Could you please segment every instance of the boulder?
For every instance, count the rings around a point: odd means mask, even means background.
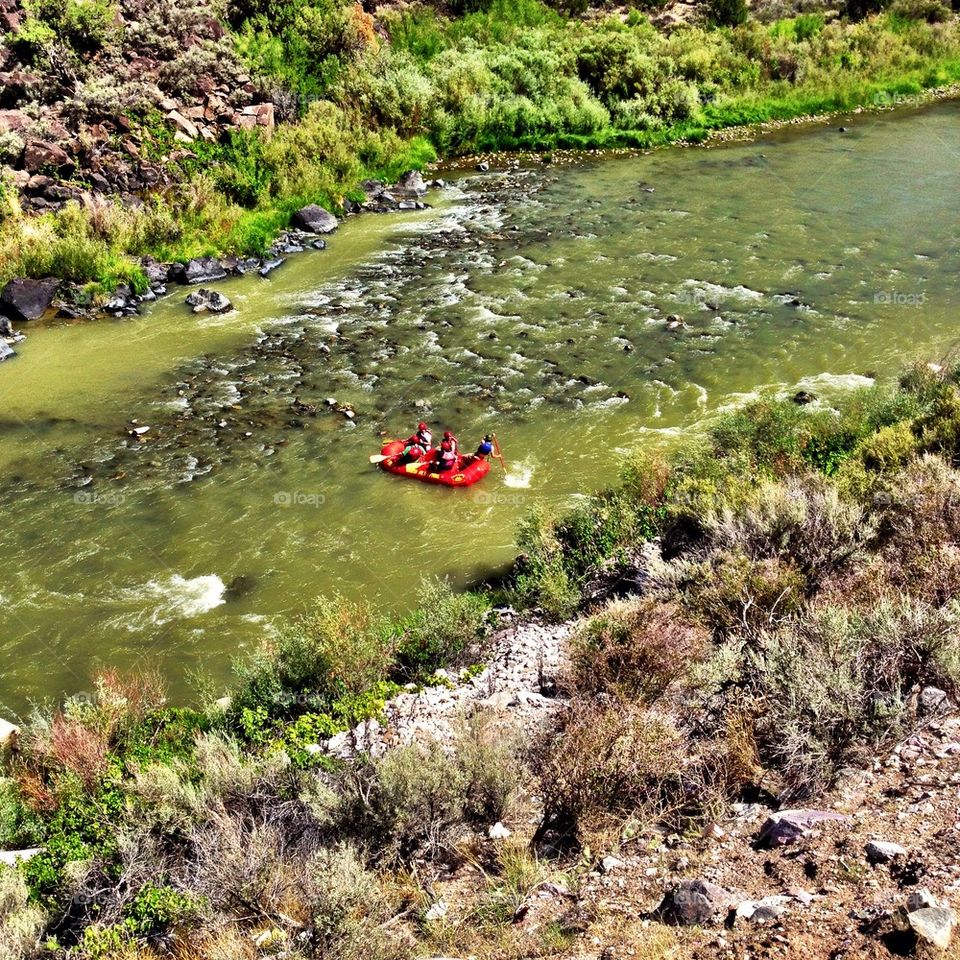
[[[815,395],[805,390],[799,390],[792,398],[793,402],[798,405],[807,405],[814,402],[817,399]]]
[[[907,850],[900,845],[892,842],[878,840],[874,840],[867,843],[865,847],[866,854],[869,860],[874,863],[886,863],[901,857],[906,856]]]
[[[24,152],[24,167],[29,172],[34,173],[44,169],[61,169],[71,167],[73,163],[65,150],[55,144],[44,141],[32,141],[27,143]]]
[[[15,746],[20,733],[20,728],[6,720],[0,719],[0,748],[11,748]]]
[[[175,127],[177,132],[183,135],[189,141],[195,140],[199,135],[199,129],[195,124],[178,110],[175,109],[166,114],[167,118]]]
[[[335,216],[323,208],[317,205],[308,205],[295,213],[293,217],[293,225],[298,228],[316,234],[325,234],[330,233],[337,229],[339,222]]]
[[[748,920],[755,923],[762,923],[777,919],[785,912],[791,900],[791,896],[781,895],[773,895],[754,901],[745,901],[739,904],[736,909],[736,918]]]
[[[419,171],[410,171],[401,176],[390,192],[397,196],[416,199],[425,195],[428,189],[423,177]]]
[[[225,313],[233,308],[231,301],[224,295],[217,291],[202,288],[188,295],[185,300],[186,304],[192,308],[194,313],[208,312],[217,313]]]
[[[911,912],[906,916],[909,925],[919,938],[945,950],[949,948],[957,920],[956,915],[952,909],[942,906],[932,906]]]
[[[782,811],[771,815],[764,824],[758,838],[758,845],[774,847],[786,845],[811,835],[817,826],[825,822],[838,821],[842,822],[848,819],[845,815],[829,811],[801,809]]]
[[[30,116],[22,111],[14,109],[0,110],[0,133],[5,133],[9,132],[20,133],[30,129],[34,122]]]
[[[927,686],[920,692],[918,703],[918,710],[922,716],[932,716],[947,712],[951,705],[947,693],[941,689],[933,686]]]
[[[15,356],[15,352],[11,346],[3,339],[0,339],[0,362],[1,362],[11,357]]]
[[[40,318],[50,307],[60,285],[60,281],[54,278],[40,279],[14,279],[7,284],[0,295],[0,308],[15,321],[24,322]]]
[[[703,879],[683,880],[664,900],[659,909],[661,914],[670,921],[682,925],[706,925],[724,920],[737,905],[736,900],[732,893],[717,885]]]
[[[193,284],[216,281],[225,278],[227,274],[221,263],[214,257],[205,257],[188,261],[186,264],[176,264],[171,267],[169,273],[171,278],[187,284]]]
[[[159,262],[149,257],[141,259],[141,266],[148,280],[152,284],[165,284],[169,278],[170,269],[168,265]]]

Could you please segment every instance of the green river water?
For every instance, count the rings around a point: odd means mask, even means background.
[[[368,598],[390,611],[411,607],[423,574],[448,576],[460,586],[500,568],[513,557],[516,522],[534,506],[562,507],[611,481],[624,454],[636,446],[665,443],[760,389],[808,389],[823,399],[920,358],[935,359],[950,351],[957,335],[960,232],[960,105],[950,102],[919,111],[863,117],[776,133],[755,142],[455,178],[424,213],[346,221],[325,250],[293,257],[267,281],[252,276],[218,284],[238,309],[221,317],[194,317],[178,289],[138,318],[30,327],[18,358],[0,366],[0,701],[4,714],[22,714],[31,701],[87,689],[97,665],[154,666],[169,676],[174,697],[185,696],[187,675],[198,668],[226,682],[232,658],[314,597],[334,591]],[[495,428],[511,468],[468,490],[450,491],[389,477],[368,465],[383,433],[407,435],[420,417],[457,431],[466,446]],[[126,436],[132,418],[152,428],[142,443]],[[356,408],[355,423],[326,406],[326,397]],[[684,317],[684,328],[668,328],[673,314]]]

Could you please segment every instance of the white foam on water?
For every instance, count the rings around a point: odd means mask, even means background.
[[[225,603],[226,586],[219,576],[211,574],[188,579],[176,574],[161,580],[152,580],[143,585],[128,592],[128,597],[153,603],[153,608],[147,615],[151,623],[161,625],[176,619],[187,619],[199,616]]]
[[[504,479],[504,485],[511,488],[520,489],[525,489],[530,488],[533,474],[533,467],[525,463],[510,464]]]

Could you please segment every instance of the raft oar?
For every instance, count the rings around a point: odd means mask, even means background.
[[[495,456],[499,461],[504,471],[507,472],[507,467],[500,448],[499,442],[495,433],[491,434],[494,445]]]

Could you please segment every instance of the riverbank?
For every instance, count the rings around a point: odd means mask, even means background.
[[[360,199],[363,179],[395,180],[405,170],[479,151],[532,149],[547,155],[561,149],[649,148],[669,143],[701,141],[720,130],[898,102],[955,82],[960,74],[960,42],[956,18],[928,24],[899,10],[852,23],[811,13],[782,20],[717,28],[683,25],[661,33],[642,14],[570,19],[534,1],[451,18],[429,7],[389,10],[351,27],[367,38],[332,55],[339,65],[337,77],[319,92],[317,75],[305,64],[284,67],[266,53],[294,42],[285,21],[241,22],[206,35],[194,22],[150,26],[160,39],[129,23],[120,34],[107,33],[97,51],[75,54],[85,89],[97,87],[137,31],[153,57],[148,81],[117,77],[131,99],[155,104],[98,116],[92,92],[86,111],[63,113],[54,101],[38,106],[47,129],[63,131],[61,143],[39,140],[29,114],[8,109],[0,120],[11,167],[0,229],[1,278],[54,276],[72,283],[74,307],[110,295],[121,282],[141,294],[150,282],[143,262],[182,262],[209,256],[261,257],[304,204],[318,203],[339,214]],[[204,58],[195,86],[179,77],[181,55],[170,52],[193,29],[194,59]],[[44,58],[33,46],[13,44],[6,59],[42,74]],[[149,185],[134,177],[137,158],[152,171]]]
[[[483,957],[574,956],[631,942],[712,957],[775,938],[789,949],[807,949],[813,917],[822,937],[879,954],[951,941],[956,877],[942,858],[956,770],[957,614],[960,477],[954,467],[960,394],[956,370],[919,366],[894,385],[856,391],[835,409],[806,397],[761,400],[719,419],[702,438],[667,460],[636,458],[624,468],[621,485],[563,516],[530,518],[506,592],[456,594],[438,583],[424,585],[419,611],[390,624],[363,602],[322,601],[242,665],[231,699],[200,709],[168,709],[156,679],[103,674],[92,691],[22,731],[2,793],[2,847],[26,850],[16,874],[2,873],[10,907],[0,929],[17,956],[127,957],[170,947],[201,957],[289,951],[302,957],[410,957],[464,952]],[[850,932],[846,906],[867,896],[861,926]],[[907,779],[922,765],[924,794],[918,800]],[[905,799],[882,804],[880,795],[900,784]]]

